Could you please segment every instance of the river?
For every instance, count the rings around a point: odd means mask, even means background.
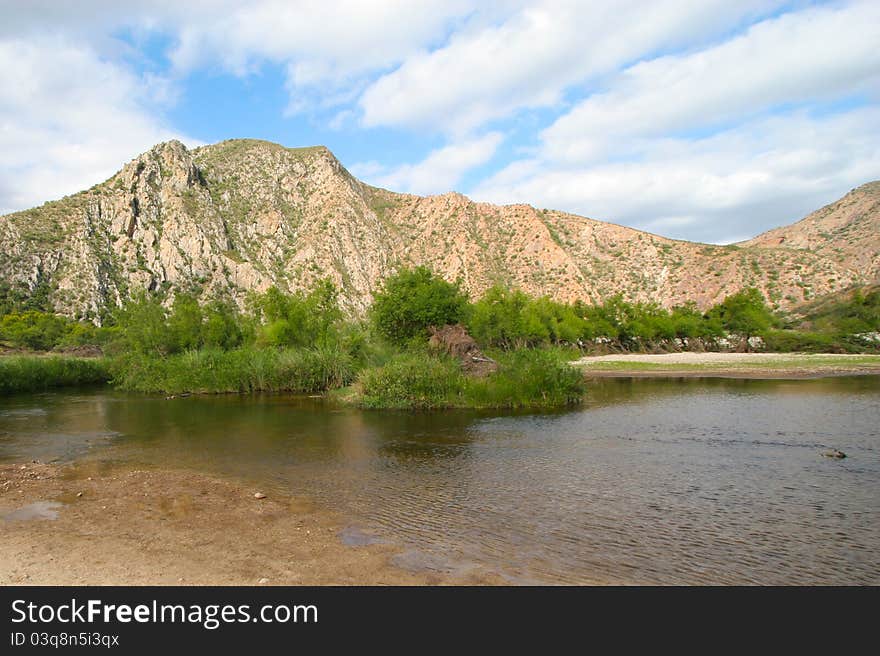
[[[489,571],[513,583],[764,584],[880,584],[880,376],[858,376],[805,380],[659,379],[602,379],[591,382],[587,402],[577,409],[548,413],[453,411],[423,413],[367,411],[338,407],[321,399],[281,395],[158,397],[86,389],[0,398],[0,462],[92,460],[110,466],[185,468],[245,480],[263,489],[307,497],[343,518],[339,538],[350,545],[384,541],[400,547],[394,561],[401,567],[446,572]],[[849,456],[841,461],[821,456],[822,449],[838,448]]]

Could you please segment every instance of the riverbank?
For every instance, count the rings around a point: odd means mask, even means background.
[[[266,491],[266,498],[254,497],[259,492],[239,482],[223,480],[188,471],[125,469],[85,462],[71,465],[30,464],[0,465],[0,585],[395,585],[498,584],[504,581],[493,575],[472,572],[460,575],[427,571],[409,571],[393,566],[390,561],[397,549],[387,544],[344,545],[340,537],[341,524],[332,513],[314,507],[309,501]]]
[[[682,352],[663,354],[616,354],[586,357],[575,360],[571,364],[581,369],[587,377],[718,377],[741,378],[806,378],[847,375],[880,375],[880,355],[841,354],[767,353],[751,353]]]
[[[0,395],[13,393],[41,391],[59,387],[94,385],[107,383],[111,377],[107,359],[100,357],[85,357],[51,354],[14,354],[0,357]]]

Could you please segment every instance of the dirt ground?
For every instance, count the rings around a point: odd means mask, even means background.
[[[396,550],[388,545],[347,546],[341,542],[335,517],[302,499],[283,497],[254,498],[258,492],[231,481],[219,480],[188,471],[100,470],[93,465],[54,465],[30,463],[0,466],[0,585],[139,585],[390,585],[494,584],[504,582],[491,576],[471,574],[455,576],[441,572],[406,571],[388,562]]]
[[[580,358],[571,364],[581,367],[587,376],[706,376],[768,378],[798,378],[860,374],[880,374],[880,356],[853,354],[753,353],[682,352],[662,354],[613,354]]]

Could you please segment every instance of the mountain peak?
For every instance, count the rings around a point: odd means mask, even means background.
[[[776,305],[783,308],[878,276],[880,268],[880,182],[868,183],[802,221],[731,248],[667,240],[644,232],[556,211],[540,211],[523,204],[501,206],[474,202],[456,191],[426,198],[374,188],[355,180],[325,145],[295,148],[256,139],[234,139],[190,149],[177,140],[160,143],[125,165],[115,177],[83,193],[0,219],[0,282],[30,290],[48,283],[56,310],[73,316],[93,316],[139,289],[185,290],[203,299],[222,298],[244,303],[248,293],[275,285],[286,291],[309,290],[321,278],[329,278],[340,288],[342,305],[353,314],[364,311],[382,280],[401,266],[425,265],[450,280],[458,279],[475,298],[495,283],[566,301],[596,302],[618,293],[634,301],[657,301],[667,306],[690,300],[705,308],[745,286],[756,286]]]

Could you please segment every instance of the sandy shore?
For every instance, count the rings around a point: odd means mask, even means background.
[[[441,572],[406,571],[389,563],[396,550],[388,545],[345,546],[339,538],[340,526],[332,515],[301,499],[276,496],[256,500],[253,488],[187,471],[99,470],[94,464],[56,465],[31,463],[0,466],[0,584],[191,585],[379,585],[494,584],[504,582],[493,575],[473,574],[457,576]]]
[[[880,355],[842,354],[754,353],[710,353],[683,352],[663,354],[617,354],[585,357],[571,363],[582,368],[586,375],[597,377],[616,376],[700,376],[766,378],[796,378],[869,374],[880,375]]]

